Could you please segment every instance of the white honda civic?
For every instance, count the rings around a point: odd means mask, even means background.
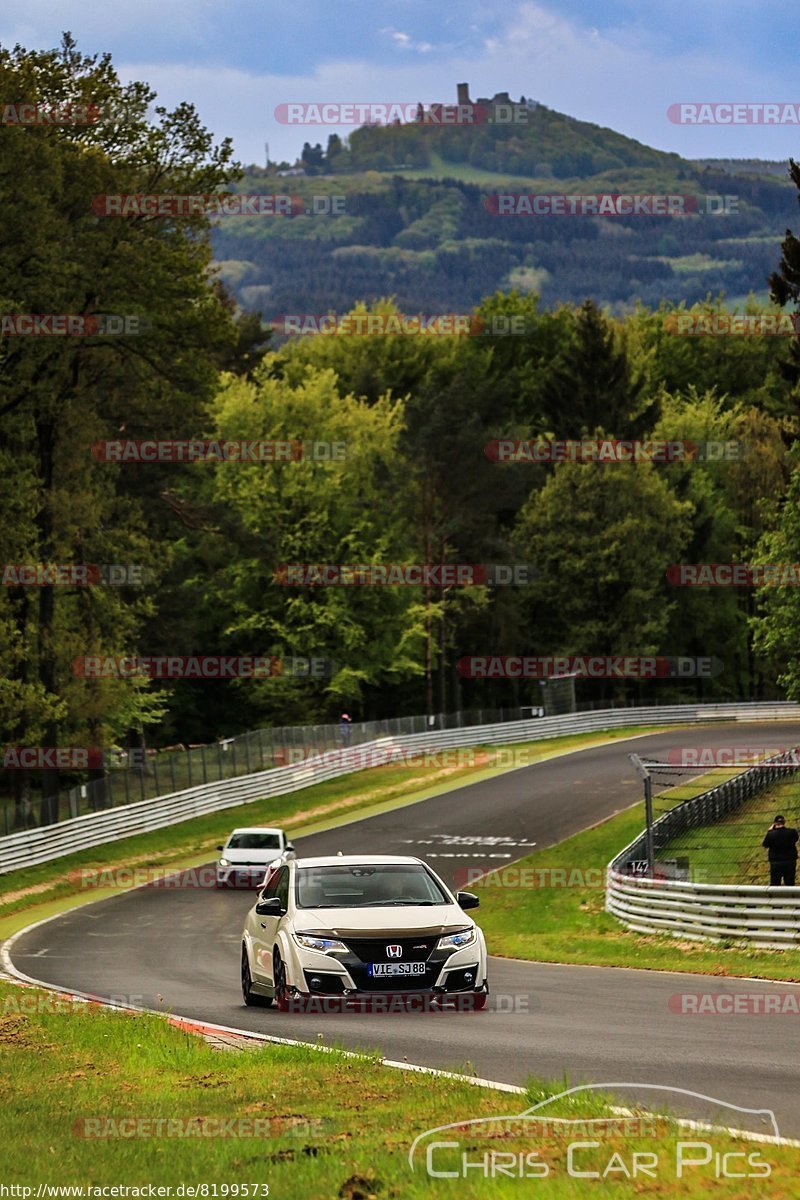
[[[256,904],[247,915],[241,945],[241,978],[244,1003],[250,1005],[277,1003],[279,1010],[300,1009],[310,997],[338,998],[342,1005],[360,998],[394,995],[426,997],[438,1006],[459,998],[462,1008],[484,1009],[488,997],[487,956],[484,934],[464,910],[478,906],[478,898],[469,892],[452,893],[428,866],[418,858],[381,855],[335,856],[289,860],[270,875]]]

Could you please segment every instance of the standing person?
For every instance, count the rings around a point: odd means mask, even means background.
[[[795,882],[798,853],[797,846],[799,834],[796,829],[786,827],[785,816],[778,814],[766,834],[762,844],[767,849],[770,869],[770,886],[794,886]]]
[[[342,713],[340,719],[340,732],[343,746],[349,747],[351,735],[351,719],[347,713]]]

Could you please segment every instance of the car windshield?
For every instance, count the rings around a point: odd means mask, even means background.
[[[258,849],[277,850],[281,848],[280,835],[272,833],[246,832],[248,833],[233,834],[228,842],[227,849]]]
[[[296,903],[299,908],[344,908],[359,907],[440,905],[452,903],[437,882],[424,866],[409,864],[365,865],[330,865],[300,868],[297,872],[296,885]]]

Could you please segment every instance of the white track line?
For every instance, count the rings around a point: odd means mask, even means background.
[[[26,975],[15,967],[10,956],[10,949],[18,938],[36,928],[58,919],[59,913],[20,930],[0,946],[0,957],[6,978],[11,982],[38,987],[61,995],[102,1004],[115,1010],[156,1015],[173,1024],[200,1031],[235,1035],[259,1042],[315,1049],[323,1053],[334,1053],[366,1062],[375,1061],[373,1057],[357,1052],[286,1037],[282,1037],[195,1019],[139,1006],[125,1006],[103,1000],[91,994],[58,987]],[[379,1065],[393,1069],[424,1074],[510,1094],[527,1095],[526,1089],[521,1086],[380,1057]],[[795,1148],[800,1148],[800,1141],[742,1130],[684,1118],[677,1118],[675,1124],[688,1130],[719,1133],[749,1141]],[[609,1106],[613,1115],[632,1116],[631,1110],[623,1107]],[[662,1115],[647,1112],[651,1116]]]

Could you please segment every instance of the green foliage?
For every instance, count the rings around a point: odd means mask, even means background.
[[[690,537],[691,504],[679,500],[651,463],[622,465],[567,463],[559,465],[541,490],[533,495],[520,512],[515,542],[522,556],[536,564],[539,576],[532,592],[529,626],[536,652],[546,654],[648,655],[663,649],[672,605],[663,579],[668,565],[679,558]]]

